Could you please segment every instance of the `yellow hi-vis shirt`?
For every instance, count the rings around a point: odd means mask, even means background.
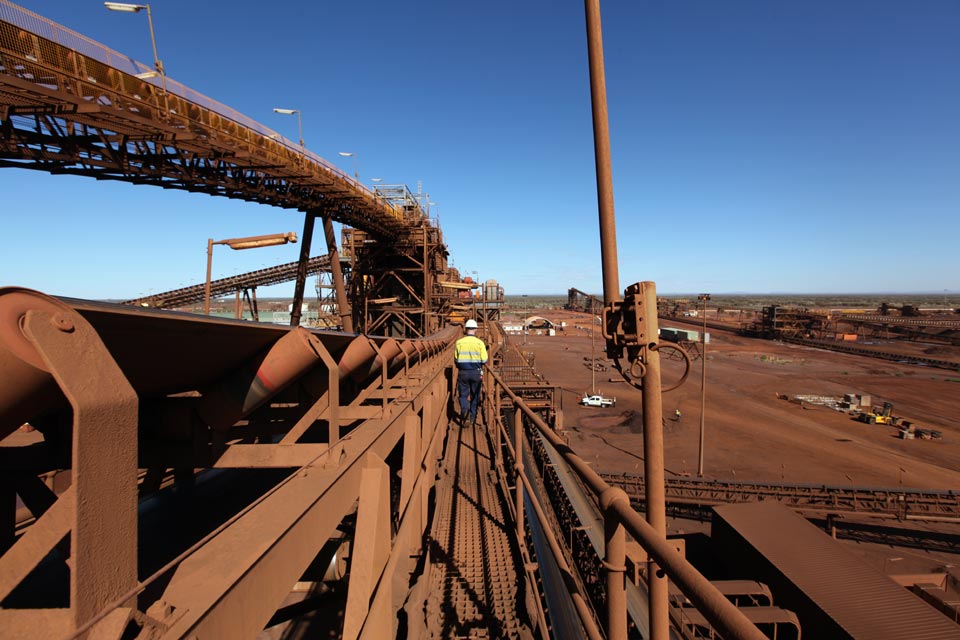
[[[457,340],[455,346],[454,359],[458,369],[469,370],[481,369],[488,357],[485,345],[482,340],[474,336],[466,335]]]

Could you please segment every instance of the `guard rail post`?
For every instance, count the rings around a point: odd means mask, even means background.
[[[647,520],[660,536],[666,539],[665,486],[661,366],[659,351],[647,348],[646,361],[646,373],[642,383],[644,458],[644,475],[646,483],[646,509]],[[652,640],[667,640],[669,636],[669,599],[667,578],[651,556],[647,566],[648,599],[650,615],[650,636]],[[643,308],[647,310],[646,325],[648,340],[656,341],[658,335],[657,316],[656,286],[653,281],[639,282]]]
[[[489,385],[490,391],[493,395],[493,408],[489,416],[490,424],[492,429],[494,448],[496,458],[498,464],[502,464],[500,456],[502,452],[501,433],[500,429],[496,425],[501,421],[499,390],[495,382],[491,378]]]
[[[515,505],[517,536],[517,540],[522,547],[525,543],[524,513],[523,492],[523,476],[524,472],[523,453],[523,417],[521,408],[519,402],[514,402],[514,425],[515,447]]]
[[[626,561],[626,532],[619,516],[611,507],[617,500],[623,500],[629,506],[629,500],[624,491],[618,488],[610,487],[600,497],[600,505],[604,520],[604,558],[602,563],[605,575],[606,591],[606,637],[611,640],[625,640],[627,636],[627,608],[625,583]]]

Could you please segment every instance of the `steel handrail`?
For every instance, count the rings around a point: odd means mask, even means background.
[[[488,370],[495,385],[503,390],[514,404],[537,428],[540,432],[558,451],[584,484],[598,499],[605,518],[623,526],[723,637],[733,640],[765,640],[766,636],[734,605],[692,565],[663,537],[633,509],[626,494],[623,490],[610,485],[579,456],[531,409],[511,390],[495,372]],[[607,571],[617,571],[618,567],[605,567]]]
[[[553,530],[543,526],[543,532],[556,562],[563,575],[565,583],[585,631],[590,640],[601,640],[603,635],[597,626],[593,616],[593,612],[585,597],[579,590],[573,578],[573,573]],[[549,522],[539,500],[539,494],[525,474],[517,474],[527,492],[527,497],[533,507],[537,517],[543,524]],[[501,420],[496,419],[496,428],[499,432],[511,458],[516,462],[517,456],[515,448],[511,445],[509,436]]]

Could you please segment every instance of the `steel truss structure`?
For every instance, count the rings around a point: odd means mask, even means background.
[[[376,316],[364,323],[365,330],[403,337],[428,335],[441,326],[451,294],[436,284],[451,277],[446,265],[446,251],[439,228],[431,224],[419,198],[400,185],[371,190],[330,163],[253,120],[170,79],[161,85],[142,77],[149,68],[6,0],[0,0],[0,165],[79,175],[200,192],[306,212],[292,323],[298,322],[315,217],[323,217],[329,252],[336,252],[335,240],[327,228],[332,219],[344,223],[363,236],[361,244],[352,247],[354,317],[367,312],[366,301],[396,298],[394,305],[376,307]],[[138,304],[180,305],[197,294],[192,286],[160,300],[137,300]],[[343,277],[333,263],[334,285],[344,321],[350,319]],[[220,282],[222,292],[244,292],[252,308],[256,277],[248,287],[238,281]]]
[[[457,301],[457,289],[445,287],[443,283],[459,281],[459,274],[447,264],[448,251],[443,241],[442,232],[426,216],[420,216],[417,226],[408,228],[386,241],[379,239],[360,229],[343,227],[341,241],[343,260],[350,264],[350,278],[347,287],[355,325],[367,333],[401,337],[417,337],[431,334],[452,317]]]
[[[595,315],[601,313],[603,306],[603,302],[594,296],[583,292],[575,288],[570,288],[568,291],[568,301],[564,308],[568,310],[589,313]]]
[[[285,328],[54,298],[18,288],[0,292],[0,368],[19,381],[0,396],[0,439],[28,420],[43,436],[42,442],[4,449],[2,495],[21,494],[27,507],[15,515],[6,499],[0,533],[5,553],[0,558],[0,625],[15,636],[65,637],[86,631],[119,638],[125,628],[140,628],[141,637],[252,637],[269,622],[314,562],[323,566],[344,549],[364,549],[350,555],[351,577],[343,626],[344,637],[393,637],[402,594],[393,594],[391,584],[408,579],[420,557],[449,389],[450,329],[429,339],[405,342]],[[71,468],[71,484],[57,496],[38,479],[40,473]],[[218,509],[238,494],[250,496],[204,528],[184,519]],[[138,541],[153,510],[167,535]],[[229,473],[230,494],[220,485]]]
[[[211,297],[218,297],[252,291],[253,303],[255,305],[257,287],[292,281],[296,278],[300,262],[291,262],[238,275],[211,281]],[[121,304],[162,309],[175,309],[197,304],[203,301],[205,293],[205,283],[194,285],[125,301]],[[329,255],[312,257],[307,264],[307,276],[330,272]]]
[[[668,579],[699,613],[705,633],[736,639],[763,640],[753,618],[687,562],[656,521],[635,511],[626,492],[603,479],[560,438],[559,393],[532,370],[532,361],[499,354],[502,334],[487,327],[494,362],[520,379],[507,383],[492,365],[485,368],[481,423],[460,429],[448,425],[455,327],[440,328],[457,314],[458,272],[448,266],[442,235],[407,188],[370,191],[322,159],[256,123],[170,80],[164,87],[136,76],[149,69],[6,1],[0,0],[0,164],[197,191],[306,212],[296,299],[301,296],[315,217],[323,218],[341,314],[348,307],[330,220],[343,221],[352,316],[381,337],[241,322],[145,308],[62,299],[19,288],[0,289],[0,484],[0,627],[7,636],[74,638],[251,638],[317,611],[310,633],[348,638],[423,637],[443,634],[548,637],[628,638],[632,623],[658,640],[669,637]],[[662,475],[662,442],[647,438],[661,425],[659,354],[644,332],[656,336],[655,285],[639,282],[613,297],[605,258],[605,336],[610,357],[626,357],[629,370],[643,373],[647,503]],[[532,466],[537,464],[561,503],[557,516]],[[588,542],[571,553],[563,544],[567,534]]]
[[[313,212],[380,236],[389,236],[419,222],[420,212],[408,221],[408,211],[398,208],[319,156],[232,109],[167,78],[165,90],[153,81],[136,77],[151,69],[38,15],[3,0],[0,9],[0,165],[162,186]]]

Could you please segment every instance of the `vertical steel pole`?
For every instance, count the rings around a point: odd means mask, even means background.
[[[522,474],[524,474],[523,453],[523,431],[522,412],[518,404],[514,403],[514,413],[515,463],[516,478],[515,479],[515,495],[516,531],[517,539],[522,547],[525,538],[524,517],[523,488]]]
[[[167,91],[165,70],[161,61],[158,56],[156,41],[155,36],[152,19],[152,14],[149,3],[144,7],[146,7],[149,28],[155,61],[155,68],[161,78],[162,89],[166,95]]]
[[[431,297],[432,285],[429,275],[429,263],[428,234],[429,218],[423,222],[423,259],[422,257],[424,292],[423,297],[424,301],[423,318],[423,331],[425,335],[433,332],[434,328],[429,320],[430,315],[433,310]]]
[[[701,363],[702,367],[701,380],[701,404],[698,461],[698,468],[697,473],[698,477],[703,477],[704,471],[704,445],[705,423],[705,374],[707,354],[706,353],[706,308],[707,296],[702,293],[701,298],[703,302],[703,330],[701,336]]]
[[[211,284],[212,256],[213,238],[208,239],[207,252],[207,265],[205,286],[204,307],[204,314],[209,316],[210,312]]]
[[[490,423],[487,427],[493,429],[494,446],[496,453],[498,462],[502,453],[501,432],[500,390],[496,380],[491,375],[490,387],[493,394],[493,411],[492,416],[487,417]],[[502,467],[502,462],[497,463]]]
[[[585,7],[591,90],[600,229],[600,236],[605,304],[609,304],[621,297],[618,274],[618,264],[609,134],[602,38],[602,31],[599,0],[585,0]]]
[[[352,310],[346,295],[344,279],[335,236],[330,217],[323,216],[322,220],[325,238],[328,251],[331,270],[337,304],[343,330],[348,333],[353,333],[353,327]]]
[[[647,521],[661,536],[666,537],[663,436],[661,385],[661,367],[659,351],[648,349],[645,375],[642,384],[644,455]],[[666,577],[658,576],[659,568],[651,558],[648,565],[648,594],[651,640],[667,640],[669,632],[668,586]],[[657,337],[658,326],[655,282],[647,281],[640,284],[648,336]]]
[[[315,213],[307,211],[305,215],[304,227],[302,237],[302,242],[299,260],[293,305],[291,312],[290,326],[297,327],[300,325],[307,272],[307,268],[310,254],[315,220]]]
[[[614,500],[629,500],[621,489],[610,489],[600,498],[604,517],[604,565],[606,596],[606,637],[611,640],[627,640],[627,604],[625,583],[626,561],[626,532],[616,512],[609,507]]]

